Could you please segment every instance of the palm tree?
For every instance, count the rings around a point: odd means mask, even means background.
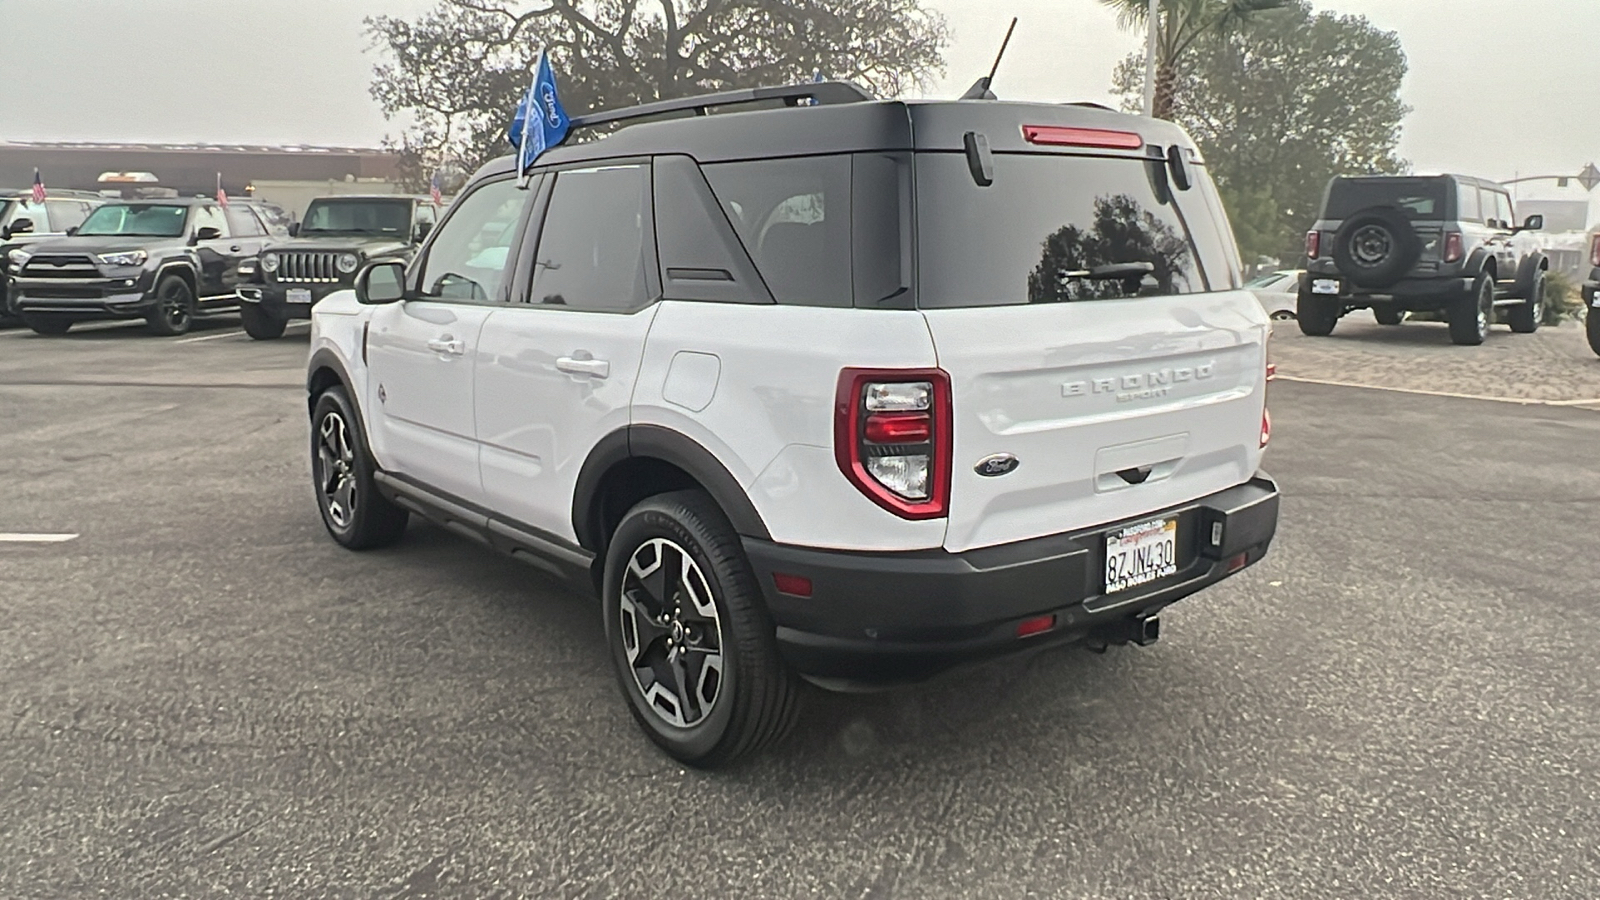
[[[1160,0],[1156,55],[1156,76],[1153,115],[1158,118],[1171,118],[1180,68],[1185,56],[1196,40],[1207,34],[1228,32],[1257,12],[1284,7],[1289,0]],[[1149,0],[1100,0],[1103,4],[1118,11],[1119,25],[1126,29],[1145,29],[1149,10]]]

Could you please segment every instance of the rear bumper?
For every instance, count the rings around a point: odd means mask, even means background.
[[[1131,640],[1139,621],[1263,558],[1275,533],[1279,500],[1276,484],[1263,474],[1248,482],[1179,507],[1152,512],[1131,522],[1168,515],[1179,517],[1179,571],[1172,576],[1108,596],[1104,594],[1104,533],[1125,522],[960,553],[939,550],[896,553],[864,553],[804,548],[745,538],[743,542],[776,624],[778,644],[787,661],[808,678],[859,685],[886,685],[920,680],[961,663],[1036,647],[1092,639],[1113,642]],[[801,598],[778,592],[773,573],[810,578],[813,596]],[[1054,628],[1019,640],[1018,624],[1047,615],[1055,616]]]
[[[1402,279],[1391,286],[1380,289],[1361,288],[1340,275],[1308,272],[1301,276],[1301,293],[1311,295],[1311,281],[1321,279],[1339,279],[1341,289],[1337,297],[1347,302],[1362,305],[1377,302],[1399,309],[1432,310],[1441,308],[1471,293],[1473,277],[1447,276]],[[1332,297],[1336,295],[1312,295]]]

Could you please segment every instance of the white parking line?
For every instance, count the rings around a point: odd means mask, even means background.
[[[1384,386],[1291,376],[1279,372],[1276,376],[1276,380],[1302,383],[1391,392],[1427,396],[1517,404],[1522,405],[1537,405],[1562,407],[1600,404],[1600,398],[1571,400],[1549,400],[1526,398],[1513,398]]]
[[[75,533],[0,533],[0,543],[59,543],[75,539],[80,536]]]
[[[213,334],[184,338],[177,341],[174,343],[183,344],[192,343],[212,340],[229,337],[235,337],[244,335],[245,331],[231,331],[217,334]],[[288,323],[287,327],[292,328],[303,325],[310,325],[309,320],[302,320]]]

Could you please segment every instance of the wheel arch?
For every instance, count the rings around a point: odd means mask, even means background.
[[[151,290],[154,291],[168,274],[177,274],[185,281],[193,296],[198,300],[199,294],[198,276],[194,265],[186,258],[165,261],[159,266],[151,283]]]
[[[678,431],[655,425],[631,425],[613,432],[596,444],[581,469],[574,490],[572,515],[574,530],[581,546],[602,557],[613,530],[630,507],[647,497],[676,490],[697,489],[705,491],[726,514],[738,534],[770,541],[770,533],[740,483],[708,449]]]
[[[1549,259],[1543,252],[1534,252],[1522,261],[1517,274],[1516,287],[1520,295],[1524,298],[1529,298],[1535,280],[1540,272],[1547,272],[1549,268]]]
[[[317,397],[329,388],[336,386],[343,387],[347,397],[361,421],[361,427],[365,430],[365,420],[360,404],[360,399],[353,388],[353,382],[338,355],[325,346],[314,352],[307,364],[307,400],[308,416],[314,413]]]

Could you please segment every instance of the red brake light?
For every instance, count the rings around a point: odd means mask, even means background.
[[[1317,259],[1320,255],[1320,239],[1321,233],[1318,231],[1311,231],[1306,234],[1306,255],[1308,259]]]
[[[1445,232],[1444,239],[1443,262],[1448,263],[1459,262],[1464,256],[1463,238],[1460,232]]]
[[[946,517],[951,483],[952,412],[949,376],[941,369],[847,369],[841,371],[836,399],[835,452],[837,463],[848,480],[874,503],[902,518],[916,520]]]
[[[1138,133],[1098,129],[1052,126],[1025,125],[1022,129],[1025,140],[1032,144],[1131,150],[1142,149],[1145,140]]]
[[[772,577],[776,588],[780,593],[802,598],[810,598],[813,593],[813,585],[810,578],[803,576],[775,572]]]
[[[1591,250],[1591,265],[1600,267],[1600,234],[1596,234],[1593,240]]]
[[[1053,630],[1056,624],[1056,617],[1054,613],[1025,620],[1018,625],[1016,631],[1016,638],[1023,638]]]

